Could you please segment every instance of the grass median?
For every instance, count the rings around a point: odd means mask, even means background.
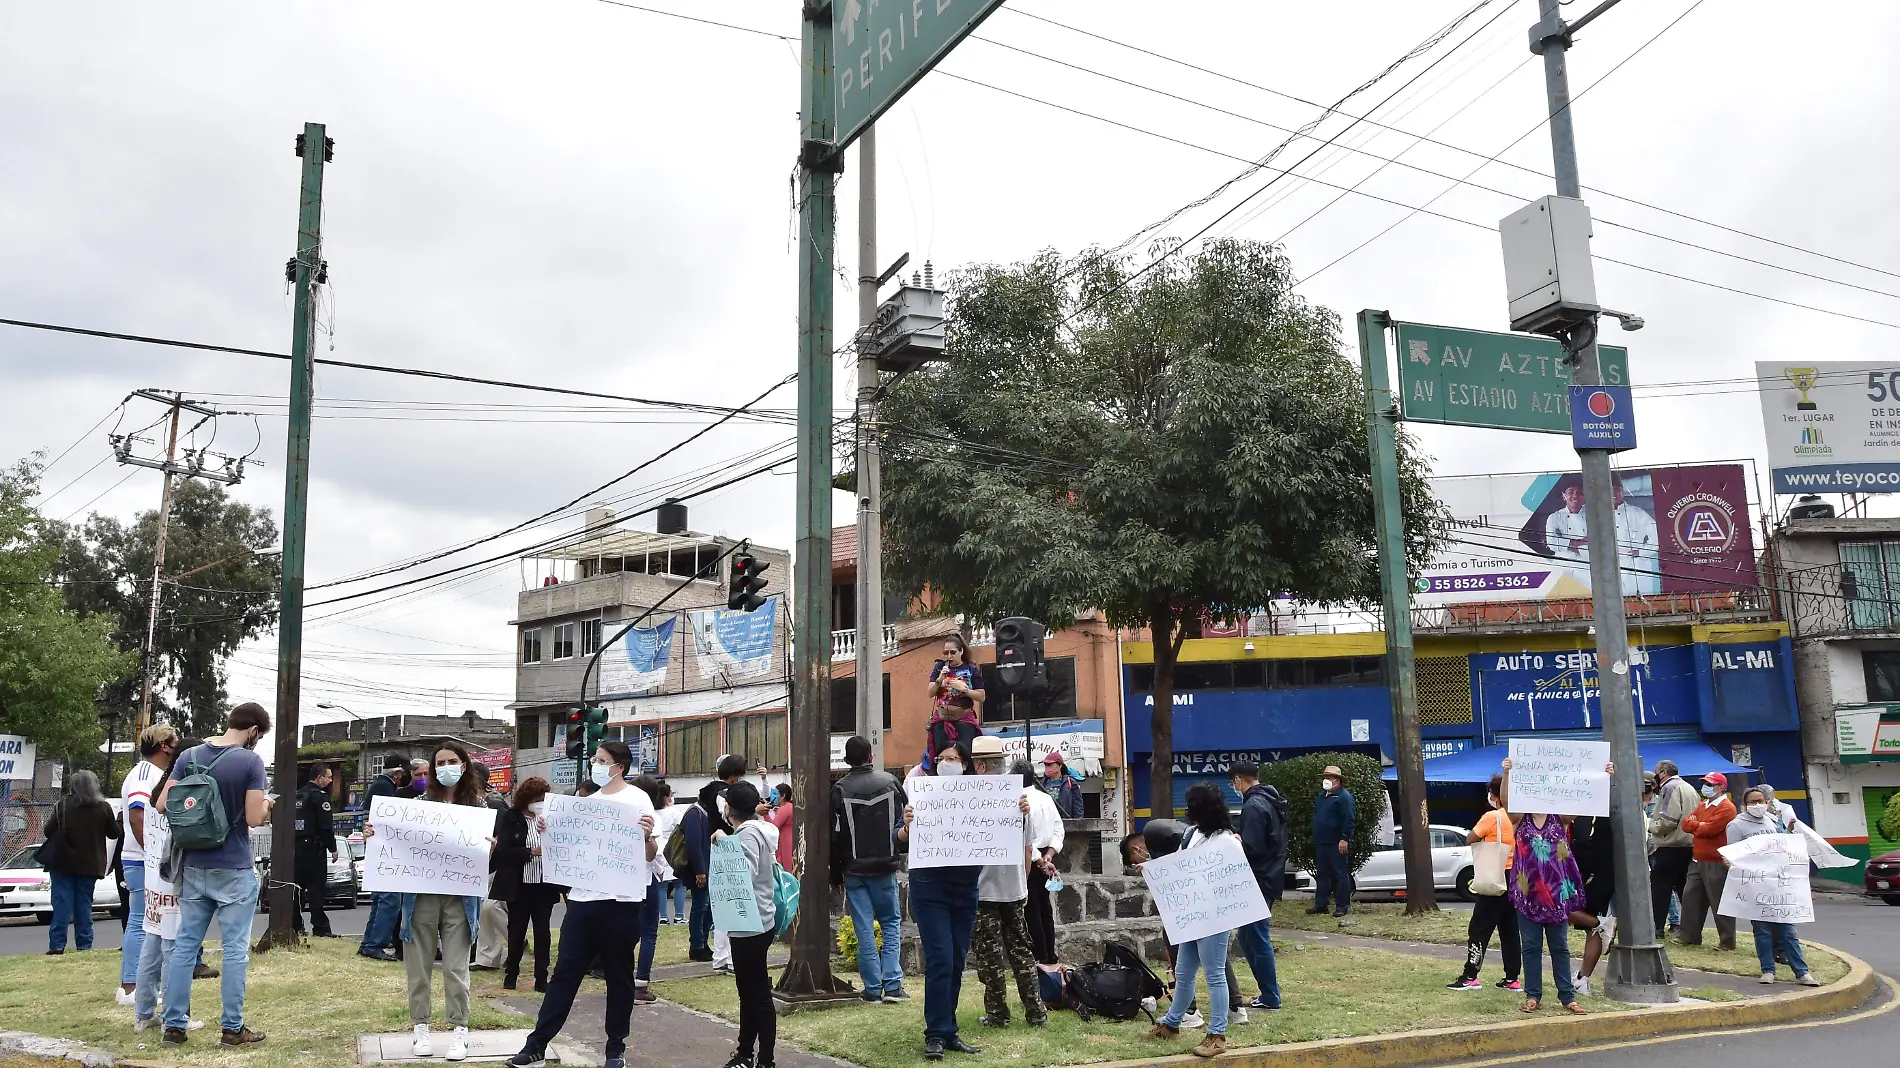
[[[1396,952],[1287,942],[1276,946],[1278,970],[1286,1007],[1278,1012],[1253,1012],[1249,1024],[1230,1026],[1229,1045],[1239,1046],[1350,1037],[1434,1027],[1446,1027],[1523,1020],[1522,995],[1488,986],[1480,991],[1447,990],[1444,962]],[[1012,1027],[996,1030],[981,1026],[982,988],[972,972],[964,977],[958,1022],[964,1039],[984,1048],[983,1064],[1065,1065],[1186,1053],[1204,1032],[1187,1031],[1174,1041],[1144,1039],[1149,1023],[1144,1016],[1128,1022],[1083,1021],[1073,1012],[1052,1012],[1047,1029],[1027,1028],[1011,984]],[[797,1013],[779,1018],[779,1035],[783,1041],[872,1068],[922,1064],[922,978],[908,976],[912,1002]],[[664,998],[729,1019],[737,1019],[736,992],[730,977],[657,982],[655,990]],[[1552,998],[1539,1016],[1559,1028],[1573,1019],[1559,1011]],[[1250,998],[1256,991],[1244,962],[1236,966],[1243,992]],[[1595,1012],[1616,1007],[1593,997],[1584,1004]],[[1204,1015],[1208,1004],[1203,983],[1200,1002]]]
[[[1331,914],[1311,915],[1296,907],[1275,910],[1272,923],[1275,930],[1294,930],[1425,943],[1463,945],[1471,915],[1469,911],[1447,910],[1406,917],[1403,904],[1357,903],[1349,917],[1357,922],[1343,929]],[[1744,976],[1760,975],[1752,934],[1746,924],[1738,924],[1736,950],[1716,951],[1713,924],[1707,925],[1702,946],[1684,946],[1672,940],[1664,942],[1671,962],[1680,967]],[[1803,953],[1814,975],[1825,984],[1844,978],[1848,969],[1844,961],[1826,949],[1803,940]],[[1571,930],[1570,943],[1573,958],[1581,959],[1584,932]],[[1794,973],[1784,965],[1777,968],[1778,978],[1792,981]],[[1497,952],[1495,935],[1492,952]]]

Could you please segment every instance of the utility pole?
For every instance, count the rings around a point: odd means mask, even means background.
[[[140,703],[136,724],[137,732],[142,732],[150,722],[152,679],[156,632],[162,596],[162,578],[167,544],[168,524],[173,492],[173,482],[181,407],[175,394],[171,409],[160,508],[157,520],[154,563],[148,609],[148,628],[142,654],[142,678]]]
[[[1614,944],[1609,948],[1606,992],[1612,999],[1638,1003],[1674,1003],[1679,992],[1652,914],[1644,811],[1641,801],[1642,764],[1637,744],[1631,686],[1627,628],[1622,591],[1610,449],[1579,448],[1584,495],[1603,733],[1617,768],[1611,787],[1611,818],[1617,900],[1621,902]],[[1582,200],[1566,64],[1573,34],[1619,1],[1607,0],[1570,26],[1562,19],[1559,0],[1537,0],[1541,19],[1531,30],[1531,50],[1543,57],[1557,194]],[[1560,337],[1573,363],[1571,383],[1580,386],[1601,385],[1596,316],[1592,315]]]
[[[859,193],[858,216],[859,254],[858,301],[859,323],[856,484],[858,502],[856,526],[857,558],[856,587],[857,640],[856,645],[856,733],[872,743],[872,767],[884,768],[882,669],[883,649],[883,607],[881,569],[881,462],[877,423],[878,393],[881,385],[877,357],[871,337],[878,311],[879,270],[877,252],[875,125],[862,132],[857,146]]]
[[[278,686],[275,732],[274,788],[279,802],[272,817],[269,944],[292,947],[297,941],[293,928],[294,893],[295,809],[293,800],[296,792],[307,502],[313,394],[314,287],[327,272],[321,256],[320,234],[323,167],[332,158],[333,142],[325,136],[323,124],[307,123],[296,141],[296,155],[302,159],[297,247],[292,269],[294,288],[293,326],[283,522],[283,550],[279,629]]]

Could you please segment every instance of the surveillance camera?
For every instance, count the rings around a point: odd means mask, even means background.
[[[1246,641],[1243,646],[1243,651],[1246,653],[1251,654],[1255,652],[1255,647],[1253,641]]]

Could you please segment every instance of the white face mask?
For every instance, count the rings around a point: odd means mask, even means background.
[[[1334,780],[1329,778],[1322,780],[1322,787],[1323,791],[1330,792],[1335,788],[1336,784]]]
[[[1768,811],[1769,806],[1764,803],[1753,803],[1746,806],[1750,815],[1758,819],[1765,817]]]
[[[534,815],[539,816],[543,815],[545,808],[545,802],[533,802],[529,807],[529,811]]]
[[[592,764],[590,774],[592,780],[597,786],[606,787],[613,779],[613,765]]]
[[[941,761],[938,766],[938,776],[960,776],[964,770],[961,761]]]
[[[458,784],[463,774],[463,767],[458,764],[437,765],[435,772],[435,779],[446,787],[452,788]]]

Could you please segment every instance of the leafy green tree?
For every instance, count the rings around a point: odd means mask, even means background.
[[[886,545],[894,578],[934,589],[945,608],[986,618],[1021,613],[1061,626],[1082,608],[1101,608],[1112,624],[1147,629],[1154,648],[1152,813],[1172,814],[1172,693],[1177,653],[1206,619],[1241,617],[1283,594],[1320,603],[1370,603],[1378,600],[1376,545],[1362,385],[1355,363],[1342,353],[1338,318],[1295,294],[1289,262],[1276,247],[1229,239],[1145,267],[1092,252],[1070,263],[1051,252],[1012,266],[976,266],[952,277],[946,362],[912,374],[893,391],[885,408],[889,460],[884,474]],[[1445,529],[1442,511],[1425,490],[1425,462],[1404,439],[1400,450],[1409,559],[1421,564]]]
[[[39,466],[33,459],[0,471],[0,733],[20,734],[36,742],[43,758],[94,756],[103,736],[96,701],[103,689],[135,670],[135,660],[114,647],[106,620],[84,618],[67,608],[55,583],[56,548],[45,538],[45,523],[30,502],[37,494]]]
[[[1351,870],[1357,871],[1377,848],[1377,835],[1388,806],[1380,762],[1363,754],[1335,752],[1308,754],[1260,766],[1261,781],[1274,785],[1289,802],[1287,870],[1313,871],[1316,867],[1318,846],[1312,836],[1312,816],[1320,796],[1322,773],[1327,766],[1337,766],[1342,774],[1345,789],[1352,794],[1355,804],[1354,826],[1348,853]]]
[[[1882,814],[1877,821],[1877,828],[1882,836],[1889,841],[1900,841],[1900,791],[1897,791],[1888,797]]]
[[[275,626],[281,569],[278,557],[257,554],[275,544],[278,532],[269,512],[231,499],[221,485],[186,479],[175,484],[168,528],[164,585],[154,651],[154,710],[190,733],[209,735],[220,730],[227,700],[225,661],[244,641]],[[119,648],[138,653],[145,644],[159,516],[155,510],[142,513],[129,526],[110,516],[92,514],[83,525],[49,524],[48,538],[58,549],[58,570],[69,607],[82,615],[104,617]],[[113,709],[129,713],[137,708],[142,683],[135,670],[132,677],[112,689],[107,699]]]

